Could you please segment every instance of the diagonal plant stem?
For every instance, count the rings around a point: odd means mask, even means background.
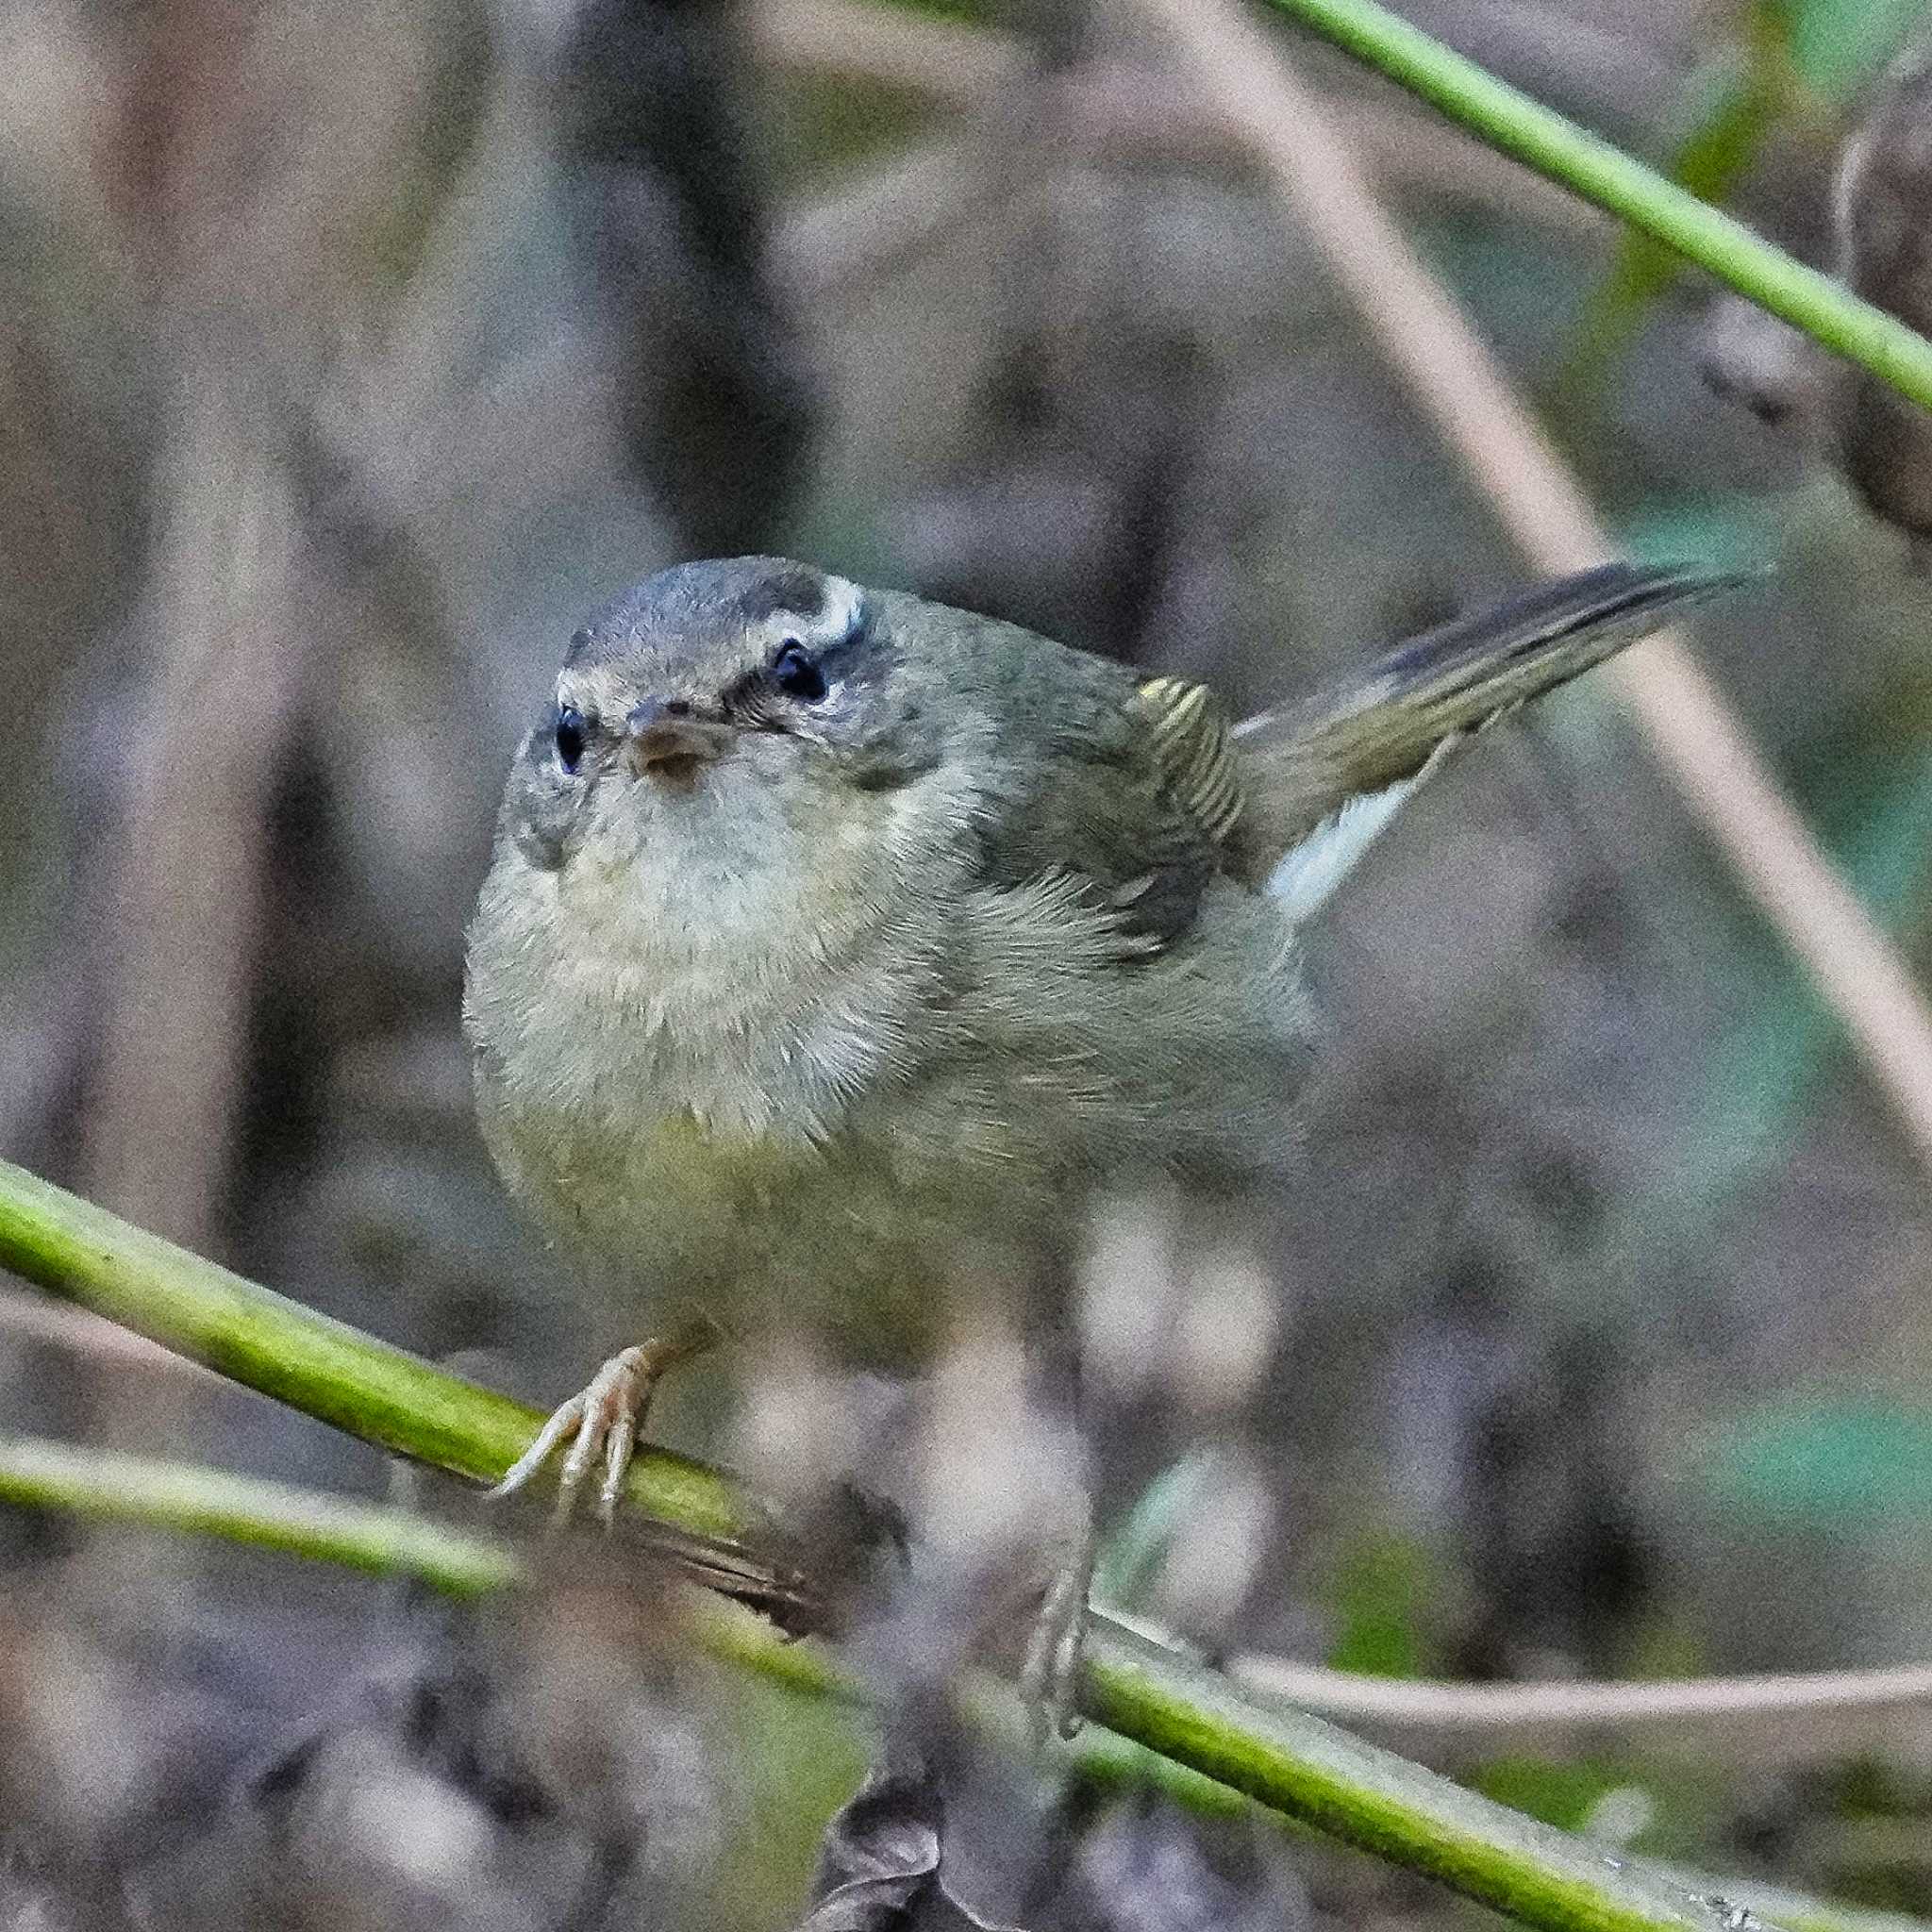
[[[1175,1773],[1222,1787],[1424,1874],[1545,1932],[1740,1932],[1762,1924],[1743,1907],[1534,1822],[1302,1712],[1265,1703],[1217,1674],[1104,1616],[1093,1619],[1079,1702],[1084,1713]],[[147,1233],[9,1163],[0,1163],[0,1266],[345,1431],[445,1470],[483,1481],[497,1478],[534,1435],[541,1417],[506,1397],[457,1378]],[[656,1450],[635,1459],[625,1495],[660,1522],[708,1539],[754,1535],[763,1515],[724,1474]],[[177,1522],[193,1513],[190,1498],[171,1499]]]
[[[1617,215],[1925,408],[1932,408],[1932,342],[1830,277],[1793,259],[1738,221],[1474,64],[1373,0],[1269,0],[1271,4],[1427,102],[1483,140]]]

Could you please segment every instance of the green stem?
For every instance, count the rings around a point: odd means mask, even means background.
[[[475,1595],[505,1588],[524,1574],[519,1558],[504,1545],[450,1529],[403,1511],[327,1496],[294,1487],[201,1467],[25,1439],[0,1438],[0,1501],[212,1536],[337,1564],[374,1574],[412,1576],[454,1595]]]
[[[1301,1712],[1267,1705],[1215,1673],[1099,1615],[1091,1624],[1080,1708],[1191,1786],[1205,1778],[1420,1872],[1546,1932],[1742,1932],[1733,1907],[1642,1865],[1613,1858]],[[0,1264],[288,1404],[386,1447],[471,1476],[495,1477],[525,1445],[539,1420],[533,1412],[326,1319],[149,1234],[15,1167],[0,1162]],[[634,1470],[627,1494],[648,1511],[686,1530],[731,1537],[758,1520],[725,1477],[684,1459],[654,1452]],[[217,1491],[160,1481],[147,1494],[158,1519],[210,1526],[240,1520],[238,1477]],[[302,1536],[357,1552],[365,1567],[384,1554],[386,1535],[344,1509],[322,1538],[313,1520],[276,1533],[292,1548]],[[447,1570],[456,1543],[446,1541],[429,1555]]]
[[[1793,259],[1737,221],[1463,58],[1372,0],[1270,0],[1272,4],[1424,100],[1486,141],[1646,233],[1922,406],[1932,408],[1932,342],[1828,276]]]

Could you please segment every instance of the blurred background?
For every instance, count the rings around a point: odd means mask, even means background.
[[[0,36],[0,1152],[330,1312],[550,1404],[630,1329],[582,1303],[504,1203],[473,1125],[458,1021],[462,943],[509,754],[588,608],[676,558],[774,549],[1017,619],[1073,643],[1215,681],[1239,708],[1306,691],[1398,635],[1517,586],[1527,574],[1241,142],[1139,0],[7,0]],[[1326,918],[1311,960],[1331,1045],[1294,1187],[1241,1242],[1188,1241],[1138,1208],[1099,1228],[1092,1320],[1158,1341],[1174,1374],[1110,1386],[1102,1432],[1115,1594],[1212,1644],[1406,1677],[1607,1678],[1869,1666],[1932,1654],[1932,1245],[1924,1172],[1824,1009],[1601,691],[1585,684],[1485,741],[1406,815]],[[775,1925],[798,1915],[822,1830],[867,1762],[862,1731],[666,1647],[632,1576],[588,1542],[527,1600],[462,1616],[291,1561],[0,1514],[0,1924]],[[1848,876],[1923,971],[1932,967],[1932,590],[1913,549],[1928,464],[1868,437],[1780,334],[1278,22],[1271,29],[1637,554],[1774,563],[1774,578],[1697,623],[1696,648]],[[1418,23],[1825,264],[1857,265],[1832,181],[1848,132],[1881,125],[1907,216],[1932,123],[1876,78],[1919,25],[1920,0],[1408,0]],[[1932,1728],[1901,1714],[1565,1738],[1389,1734],[1514,1804],[1641,1848],[1932,1912]],[[1005,1765],[967,1780],[1001,1914],[1078,1927],[1444,1922],[1470,1910],[1362,1859]],[[0,1411],[8,1426],[382,1495],[394,1480],[375,1452],[43,1309],[22,1290],[0,1299]],[[724,1364],[667,1393],[659,1432],[702,1454],[741,1450]]]

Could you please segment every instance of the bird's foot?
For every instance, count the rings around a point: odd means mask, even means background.
[[[587,1387],[553,1412],[526,1449],[488,1494],[494,1499],[525,1490],[560,1444],[571,1443],[559,1468],[554,1522],[560,1524],[571,1515],[578,1491],[594,1465],[602,1468],[596,1512],[608,1527],[658,1384],[667,1370],[712,1347],[720,1337],[714,1324],[701,1320],[672,1337],[625,1348],[605,1361]]]
[[[1089,1613],[1089,1600],[1097,1556],[1096,1540],[1090,1530],[1051,1579],[1029,1633],[1019,1678],[1019,1688],[1036,1745],[1044,1743],[1051,1735],[1071,1740],[1081,1727],[1077,1700]]]

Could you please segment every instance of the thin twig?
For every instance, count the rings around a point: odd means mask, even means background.
[[[1255,1655],[1230,1659],[1227,1672],[1237,1680],[1340,1722],[1465,1734],[1573,1733],[1584,1729],[1628,1731],[1677,1724],[1695,1725],[1706,1741],[1731,1740],[1737,1720],[1855,1713],[1880,1714],[1915,1710],[1932,1714],[1932,1666],[1639,1682],[1571,1681],[1471,1684],[1380,1678]]]
[[[386,1576],[406,1575],[460,1596],[506,1588],[524,1574],[515,1553],[491,1541],[450,1529],[408,1513],[205,1467],[30,1439],[0,1437],[0,1502],[71,1510],[95,1518],[140,1523],[279,1550]]]
[[[208,1468],[37,1440],[0,1437],[0,1500],[220,1537],[387,1575],[407,1575],[459,1595],[492,1590],[522,1580],[527,1572],[510,1546],[396,1510]],[[1482,1735],[1643,1729],[1680,1724],[1694,1725],[1707,1743],[1716,1732],[1729,1743],[1738,1719],[1884,1713],[1932,1708],[1932,1666],[1645,1682],[1564,1681],[1475,1685],[1383,1678],[1255,1654],[1230,1659],[1226,1673],[1242,1684],[1337,1722]],[[57,1319],[86,1324],[188,1373],[207,1374],[178,1356],[82,1311],[9,1297]],[[771,1657],[793,1657],[796,1649],[759,1622],[758,1642],[733,1638],[732,1655],[766,1669]],[[811,1671],[787,1670],[791,1681],[811,1680],[822,1693],[855,1699],[859,1691],[809,1652]]]
[[[1286,61],[1279,45],[1226,0],[1143,0],[1253,143],[1281,196],[1320,248],[1372,338],[1465,467],[1524,554],[1543,572],[1578,570],[1615,555],[1608,535],[1577,483],[1457,305],[1427,269],[1384,208],[1341,135]],[[1698,668],[1676,633],[1664,633],[1623,656],[1606,671],[1686,801],[1840,1019],[1924,1162],[1932,1166],[1932,1016],[1896,949],[1840,876],[1782,792],[1724,696]]]

